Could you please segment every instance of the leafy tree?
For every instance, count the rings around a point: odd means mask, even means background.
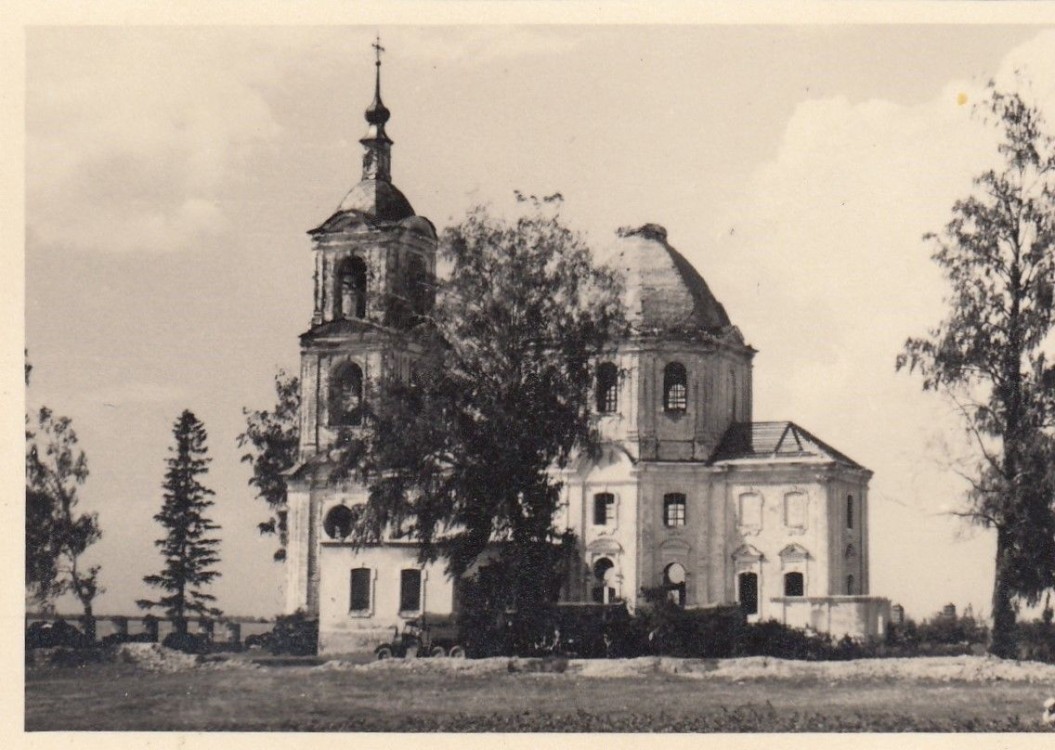
[[[369,392],[363,428],[347,430],[339,441],[338,460],[343,470],[369,485],[368,501],[358,507],[351,538],[361,543],[379,540],[387,529],[421,542],[423,560],[445,556],[450,574],[462,576],[487,549],[497,556],[509,572],[507,603],[526,611],[532,603],[553,599],[550,577],[537,566],[546,560],[555,565],[564,557],[549,552],[564,539],[553,526],[562,486],[551,470],[566,467],[575,452],[597,444],[589,411],[594,359],[625,326],[619,280],[612,272],[595,267],[583,238],[566,228],[555,211],[546,215],[535,200],[535,210],[513,222],[499,220],[478,207],[441,236],[440,254],[450,273],[437,283],[435,308],[414,331],[420,358],[408,373],[390,376]]]
[[[1049,362],[1050,338],[1055,320],[1055,140],[1047,133],[1041,112],[1016,93],[1002,92],[990,84],[988,95],[977,111],[998,131],[1001,166],[976,176],[972,195],[953,204],[952,217],[942,233],[924,237],[935,245],[933,259],[941,266],[951,287],[948,316],[925,338],[909,338],[896,364],[922,374],[924,389],[946,392],[956,401],[981,454],[976,470],[970,473],[969,508],[960,515],[997,532],[991,652],[1002,657],[1014,656],[1015,601],[1018,597],[1033,605],[1055,582],[1055,513],[1053,509],[1055,448],[1051,433],[1055,420],[1055,370]]]
[[[293,466],[297,456],[299,441],[299,428],[300,388],[299,379],[280,370],[275,376],[276,404],[273,410],[253,411],[243,407],[243,413],[246,417],[246,430],[238,436],[238,447],[250,449],[241,458],[242,462],[251,464],[254,472],[248,483],[256,487],[258,496],[267,503],[270,514],[268,519],[258,524],[260,534],[278,534],[280,548],[273,554],[276,561],[285,560],[288,535],[286,512],[287,484],[284,472]]]
[[[166,536],[154,542],[162,551],[165,563],[161,573],[143,577],[146,583],[168,593],[156,601],[143,599],[136,603],[142,608],[162,607],[174,622],[179,633],[186,634],[186,613],[220,615],[221,611],[209,605],[216,597],[201,590],[221,574],[214,567],[220,560],[217,550],[221,540],[208,534],[221,528],[206,517],[206,512],[215,503],[208,498],[215,493],[201,484],[197,478],[208,472],[207,435],[204,425],[190,410],[184,410],[173,427],[175,445],[169,449],[173,455],[167,460],[162,510],[153,517],[167,530]]]
[[[89,475],[85,453],[79,449],[77,436],[68,417],[57,417],[46,406],[36,412],[32,430],[30,416],[26,414],[26,472],[25,545],[26,589],[31,601],[48,610],[54,599],[71,591],[82,604],[86,618],[91,618],[93,601],[102,590],[98,584],[100,565],[84,567],[81,558],[88,548],[101,538],[97,514],[78,513],[78,489]],[[25,378],[28,386],[31,365],[26,361]]]

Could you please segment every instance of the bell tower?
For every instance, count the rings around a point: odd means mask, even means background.
[[[381,99],[381,51],[379,39],[375,44],[375,95],[365,114],[367,133],[360,141],[364,149],[361,176],[329,218],[309,233],[314,257],[314,301],[310,327],[301,337],[301,401],[299,462],[289,475],[287,509],[288,535],[286,609],[318,613],[319,555],[323,509],[337,499],[365,495],[365,489],[334,481],[328,452],[341,432],[360,425],[369,382],[377,382],[388,372],[406,372],[415,355],[406,335],[428,313],[433,302],[437,236],[431,221],[416,215],[409,201],[392,182],[391,139],[384,130],[391,114]]]

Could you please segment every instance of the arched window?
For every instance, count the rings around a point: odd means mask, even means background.
[[[670,600],[680,606],[684,606],[686,601],[686,569],[679,563],[675,562],[666,566],[664,570],[664,584],[667,589]]]
[[[400,613],[419,612],[421,608],[421,595],[422,573],[420,569],[403,569],[400,573]]]
[[[805,591],[804,582],[804,575],[800,572],[790,572],[785,574],[784,579],[784,596],[789,597],[799,597],[804,596]]]
[[[337,297],[340,307],[337,317],[363,319],[366,315],[366,297],[367,275],[366,265],[362,258],[356,256],[347,259],[340,265],[337,277]]]
[[[352,426],[361,424],[362,418],[363,392],[363,375],[362,370],[357,364],[348,362],[335,369],[332,373],[329,388],[329,425],[334,426]]]
[[[846,526],[849,530],[854,528],[854,500],[852,495],[848,495],[846,501]]]
[[[856,592],[855,587],[855,577],[851,574],[846,576],[846,595],[855,595]]]
[[[738,580],[738,598],[741,609],[745,615],[753,615],[758,613],[758,577],[756,573],[752,572],[739,573]]]
[[[618,372],[616,367],[613,363],[605,362],[598,367],[597,376],[597,389],[596,394],[597,412],[604,414],[615,413],[618,409]]]
[[[343,505],[337,505],[327,513],[323,523],[323,530],[330,539],[341,540],[346,538],[351,534],[353,523],[353,513],[349,508]]]
[[[687,408],[687,373],[684,365],[678,362],[671,362],[664,367],[663,386],[663,408],[669,412],[684,412]]]
[[[594,495],[594,506],[593,511],[594,521],[594,525],[604,526],[614,519],[615,501],[614,495],[610,493],[599,493]]]
[[[592,600],[598,603],[611,603],[617,599],[617,591],[614,585],[615,581],[615,567],[613,561],[607,558],[600,558],[594,563],[593,570],[595,585],[592,591]]]
[[[664,496],[664,525],[668,527],[680,527],[685,525],[686,521],[686,495],[679,493],[669,493]]]

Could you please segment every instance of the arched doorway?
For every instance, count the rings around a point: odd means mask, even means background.
[[[684,607],[686,602],[686,580],[687,576],[685,567],[679,563],[675,562],[666,566],[664,570],[664,584],[667,589],[669,599],[678,605]]]
[[[603,556],[593,564],[593,578],[594,584],[591,597],[594,602],[607,604],[618,600],[617,574],[613,560]]]

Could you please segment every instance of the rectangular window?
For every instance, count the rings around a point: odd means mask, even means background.
[[[405,569],[401,571],[400,582],[400,612],[418,612],[421,608],[421,587],[422,577],[421,570],[417,569]]]
[[[847,529],[854,529],[854,500],[852,495],[848,495],[846,503],[846,523]]]
[[[799,597],[804,596],[805,587],[804,586],[804,575],[800,572],[791,572],[784,575],[784,596],[789,597]]]
[[[678,493],[671,493],[664,496],[664,525],[668,527],[680,527],[685,525],[686,521],[686,499],[684,494]]]
[[[358,568],[351,571],[351,599],[350,610],[354,612],[367,612],[370,610],[372,573],[370,569],[366,568]]]
[[[608,493],[599,493],[594,496],[594,525],[607,525],[614,520],[615,502],[614,494]]]

